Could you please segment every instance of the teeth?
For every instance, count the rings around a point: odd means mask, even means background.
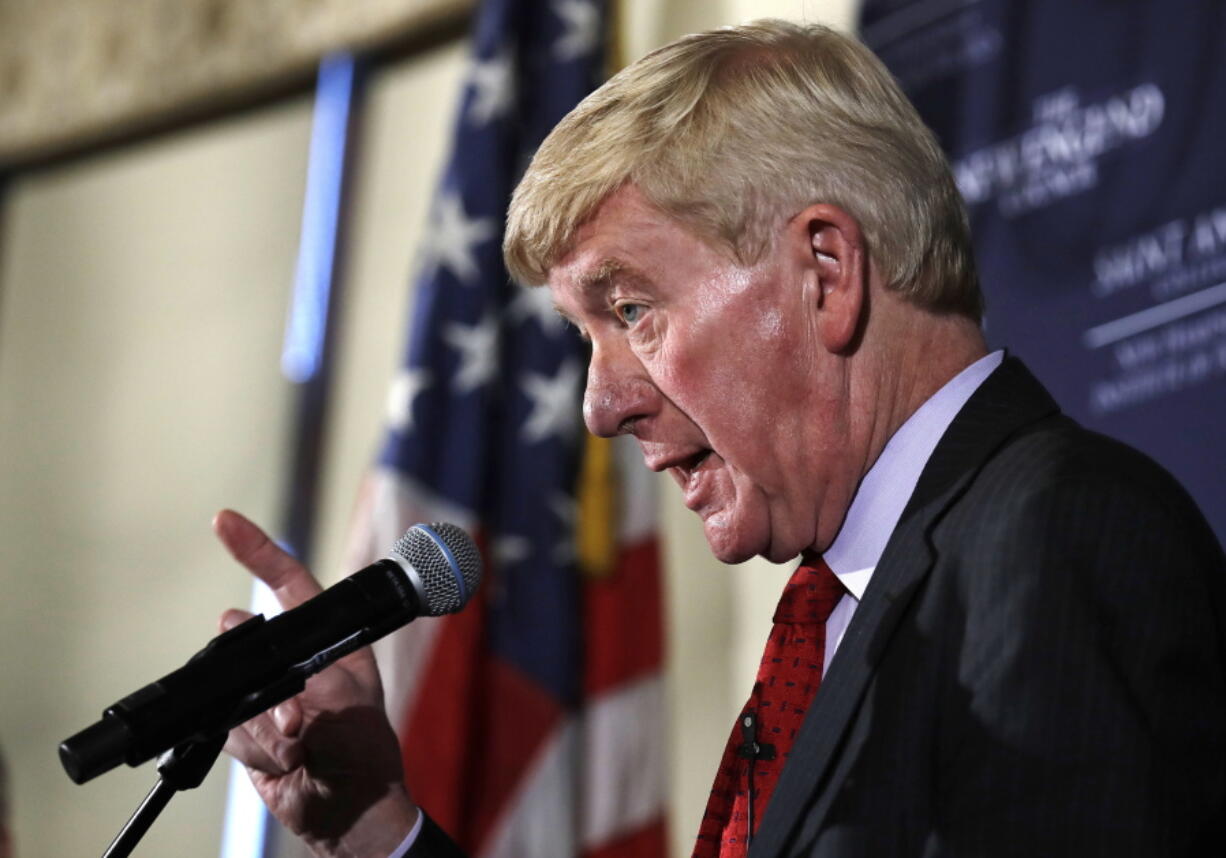
[[[672,464],[667,465],[668,470],[674,470],[688,479],[692,476],[695,471],[700,468],[712,453],[713,451],[709,449],[705,449],[694,453],[684,459],[674,460]]]

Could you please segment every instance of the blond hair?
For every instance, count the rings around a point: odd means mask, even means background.
[[[977,319],[983,312],[964,205],[936,140],[879,60],[859,42],[823,26],[765,20],[688,36],[655,51],[620,72],[568,114],[542,144],[517,189],[509,213],[504,249],[508,269],[521,283],[540,284],[573,244],[576,231],[613,192],[630,182],[653,204],[714,245],[726,248],[743,264],[755,264],[769,250],[778,226],[814,202],[833,203],[853,215],[861,225],[871,257],[888,286],[933,311],[962,313]]]

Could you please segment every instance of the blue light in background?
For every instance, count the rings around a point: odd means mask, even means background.
[[[314,378],[322,367],[329,303],[333,284],[349,118],[354,89],[355,61],[351,54],[337,54],[324,59],[319,67],[299,251],[294,289],[281,360],[283,374],[292,382],[303,383]]]

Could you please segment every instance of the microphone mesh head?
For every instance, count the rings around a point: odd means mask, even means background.
[[[482,565],[479,553],[473,541],[463,529],[451,523],[433,523],[429,525],[414,525],[395,544],[392,553],[404,559],[417,571],[422,584],[423,615],[434,616],[459,611],[467,602],[479,585],[482,573]]]

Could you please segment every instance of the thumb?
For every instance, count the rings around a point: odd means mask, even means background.
[[[301,705],[296,697],[284,701],[276,706],[271,713],[277,729],[287,737],[297,737],[302,727],[304,718]]]
[[[237,609],[229,609],[223,613],[219,619],[219,628],[222,632],[227,631],[237,626],[256,615],[248,611]]]

